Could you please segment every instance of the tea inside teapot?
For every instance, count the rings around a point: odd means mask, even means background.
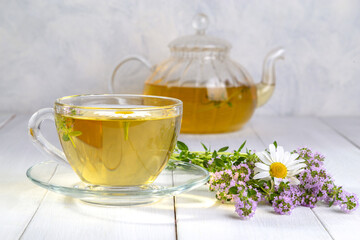
[[[183,118],[181,132],[186,133],[213,133],[234,131],[242,127],[251,117],[256,106],[256,86],[222,87],[170,87],[163,85],[147,83],[145,85],[144,93],[150,95],[168,96],[170,97],[177,98],[183,101]]]

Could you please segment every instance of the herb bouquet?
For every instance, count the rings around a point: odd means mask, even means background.
[[[251,218],[255,213],[257,204],[262,201],[267,202],[273,206],[275,212],[282,215],[291,213],[294,208],[298,206],[303,206],[314,208],[317,202],[323,202],[327,203],[331,206],[336,205],[340,207],[342,211],[349,212],[354,211],[359,205],[357,195],[346,192],[341,186],[336,186],[333,179],[327,172],[324,165],[324,156],[319,153],[314,153],[308,148],[301,148],[291,152],[287,152],[275,142],[269,146],[269,149],[256,154],[250,150],[246,150],[246,153],[240,153],[246,144],[246,140],[237,150],[227,153],[228,147],[224,147],[216,151],[212,151],[203,144],[204,152],[191,152],[185,143],[178,141],[176,150],[171,159],[192,163],[207,169],[210,173],[210,179],[208,183],[210,190],[216,192],[216,198],[224,203],[229,202],[234,203],[237,214],[243,219]]]

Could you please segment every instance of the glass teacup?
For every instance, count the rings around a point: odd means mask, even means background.
[[[151,184],[165,167],[175,146],[180,129],[182,113],[182,101],[173,98],[141,95],[108,94],[106,95],[80,95],[64,97],[56,100],[53,108],[42,109],[35,113],[29,121],[29,133],[34,143],[39,149],[59,162],[70,165],[83,182],[94,185],[117,187],[136,187]],[[41,133],[41,123],[47,119],[54,120],[63,151],[61,151],[48,142]]]

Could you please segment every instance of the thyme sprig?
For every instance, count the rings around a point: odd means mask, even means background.
[[[225,152],[229,149],[228,145],[217,150],[212,150],[201,143],[204,151],[190,151],[188,146],[184,142],[178,141],[174,152],[171,157],[171,159],[190,163],[203,167],[211,173],[219,172],[237,167],[241,164],[247,164],[252,170],[255,166],[255,163],[260,161],[254,152],[248,149],[243,153],[241,152],[244,148],[246,144],[245,140],[240,146],[240,147],[232,152]],[[247,183],[254,188],[258,188],[260,192],[266,196],[266,199],[270,201],[278,195],[274,193],[274,180],[255,180],[251,179]],[[238,190],[236,186],[229,187],[229,194],[236,194]],[[256,195],[256,191],[252,189],[248,189],[247,193],[249,197]],[[176,167],[172,161],[168,167]],[[254,176],[253,170],[250,174],[250,178]],[[227,183],[228,185],[231,179],[228,179]],[[287,186],[281,185],[284,189]],[[231,201],[230,198],[225,201]],[[222,197],[225,194],[221,194]]]
[[[232,152],[225,152],[229,149],[228,145],[217,150],[213,150],[213,151],[202,143],[201,144],[205,151],[190,151],[188,147],[184,142],[178,141],[174,152],[171,157],[171,159],[185,162],[189,162],[196,165],[200,166],[206,169],[210,172],[214,172],[225,169],[229,169],[233,166],[237,166],[238,165],[247,159],[255,160],[257,156],[247,149],[246,153],[241,153],[241,152],[245,145],[246,141],[236,150]]]
[[[169,162],[168,169],[176,168],[176,161],[181,161],[191,163],[202,167],[210,171],[209,190],[216,192],[216,198],[224,202],[233,202],[235,206],[235,210],[242,219],[250,218],[254,215],[258,202],[265,201],[272,205],[274,211],[280,214],[291,214],[292,210],[298,206],[315,207],[317,202],[324,202],[329,203],[329,207],[337,205],[345,212],[351,212],[358,208],[359,204],[357,195],[347,192],[340,186],[335,185],[334,180],[327,172],[323,163],[325,158],[319,153],[314,153],[308,148],[300,148],[292,152],[302,160],[304,168],[295,176],[298,181],[297,185],[292,185],[284,179],[279,182],[270,174],[269,178],[254,179],[255,173],[258,174],[256,166],[263,166],[260,159],[253,151],[246,149],[246,152],[241,152],[246,144],[245,140],[238,149],[228,153],[228,146],[216,150],[212,150],[201,143],[205,151],[190,151],[188,146],[184,142],[178,141],[174,152],[171,157],[175,161]],[[272,149],[284,149],[275,142],[270,145]],[[272,163],[278,163],[277,160],[272,159]],[[267,149],[266,153],[271,153]]]

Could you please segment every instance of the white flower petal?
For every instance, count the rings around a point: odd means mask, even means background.
[[[263,170],[269,171],[270,169],[270,167],[268,165],[258,162],[254,164],[256,165],[255,166]]]
[[[271,158],[273,161],[274,163],[276,160],[276,149],[274,144],[270,144],[269,147],[270,154]]]
[[[283,164],[286,165],[286,164],[289,160],[290,154],[291,153],[287,151],[283,153],[285,154],[284,155]]]
[[[264,172],[260,172],[253,177],[253,179],[259,179],[269,177],[270,175],[268,171],[262,171]]]
[[[282,146],[278,146],[277,148],[276,155],[276,161],[282,163],[283,163],[284,155],[284,150]]]
[[[299,154],[295,153],[294,153],[290,155],[289,161],[291,162],[298,158],[299,156]]]
[[[302,168],[301,169],[289,171],[288,175],[290,176],[294,176],[302,172],[303,171],[305,170]]]
[[[270,155],[265,151],[264,150],[263,154],[265,157],[270,163],[269,165],[270,165],[275,161],[272,160]]]
[[[269,144],[269,151],[271,152],[275,152],[276,150],[276,148],[274,144]]]
[[[260,172],[263,172],[265,170],[255,167],[254,170],[254,174],[256,174]]]
[[[293,162],[288,164],[287,166],[289,167],[300,164],[305,164],[307,166],[304,162],[300,161],[296,161],[298,160],[294,161]]]
[[[300,181],[295,177],[291,177],[289,178],[288,178],[291,185],[296,185],[300,184]]]
[[[304,168],[307,166],[305,163],[301,163],[293,165],[289,167],[286,168],[289,170],[295,171],[299,169]]]
[[[271,163],[267,157],[269,155],[265,152],[258,152],[260,153],[256,153],[256,154],[263,163],[270,165],[272,162]]]
[[[300,158],[297,159],[293,161],[300,162],[305,162],[305,160]]]
[[[290,162],[285,165],[288,167],[289,167],[299,164],[306,164],[302,162],[304,161],[300,161],[296,160],[291,162]]]
[[[274,181],[275,185],[278,185],[282,182],[286,182],[286,180],[281,178],[274,178]]]
[[[290,155],[288,163],[288,165],[291,165],[295,163],[301,163],[306,161],[302,159],[291,160],[291,155]]]

